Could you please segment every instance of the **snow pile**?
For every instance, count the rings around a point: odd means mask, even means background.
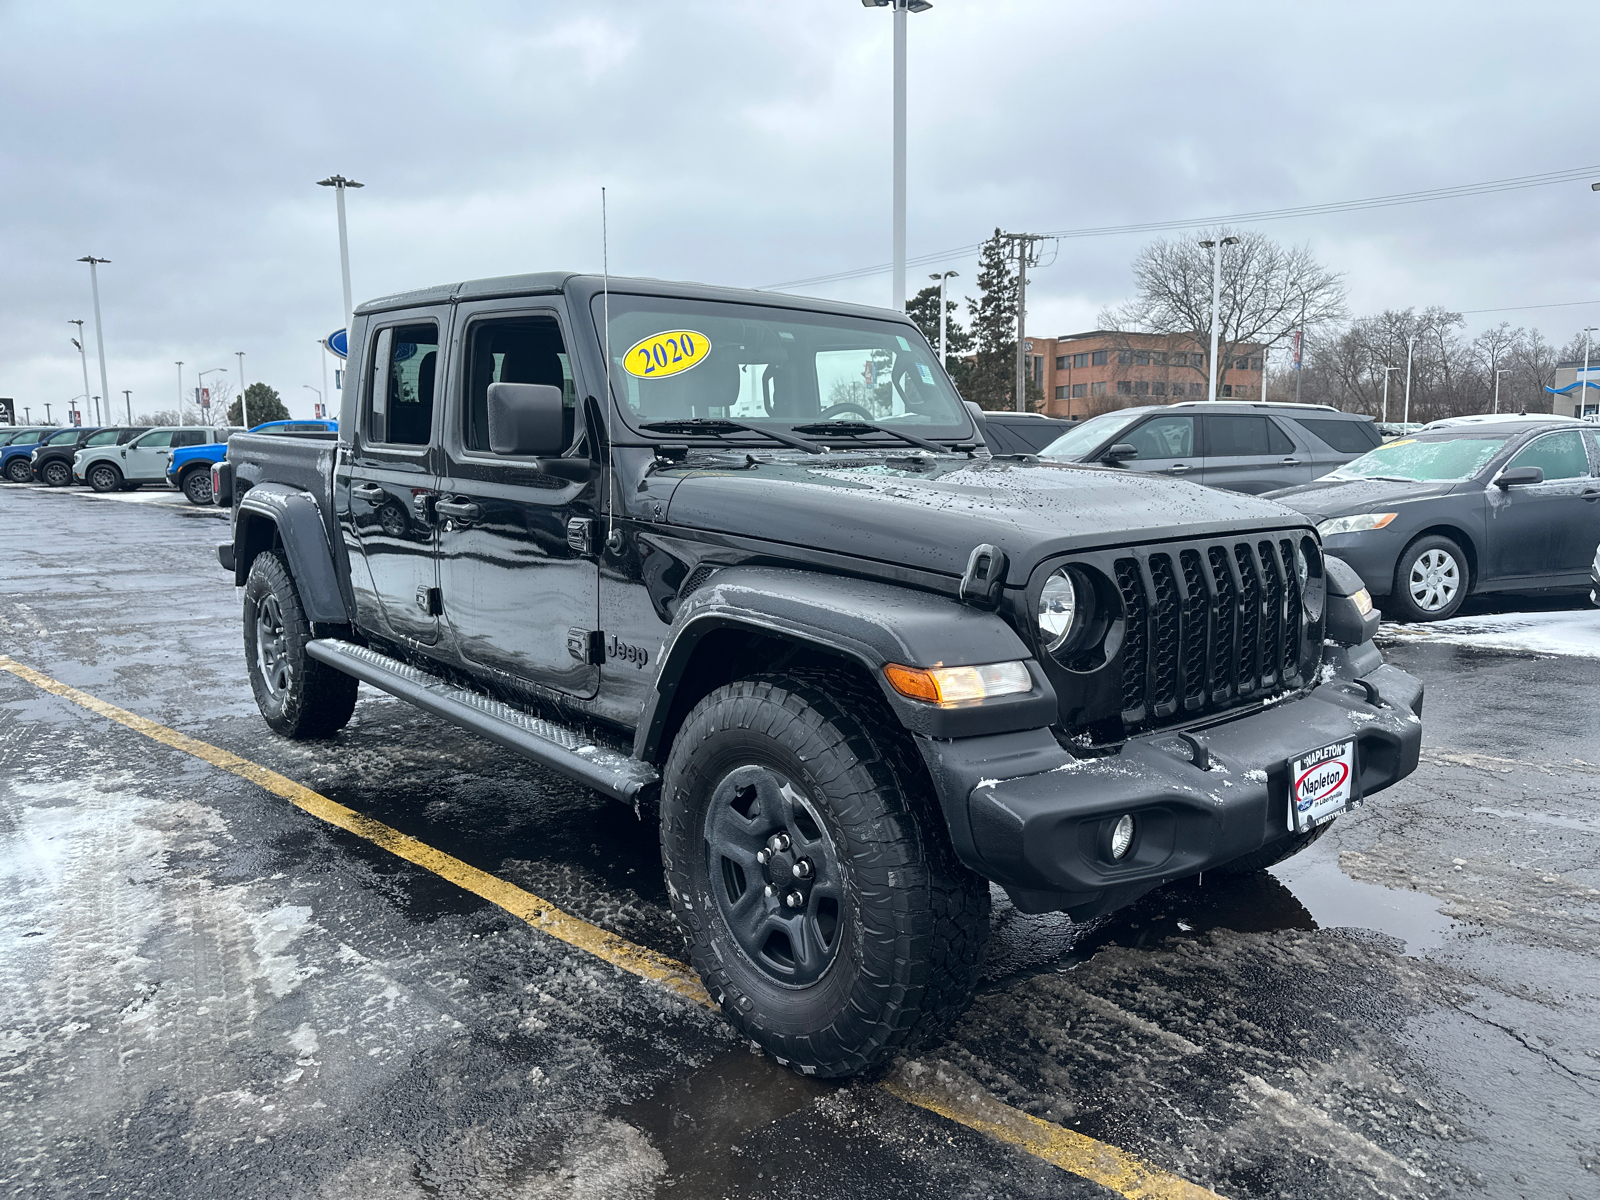
[[[1422,641],[1500,650],[1522,651],[1554,655],[1600,658],[1600,609],[1459,617],[1427,624],[1396,624],[1383,626],[1379,639],[1396,643]]]

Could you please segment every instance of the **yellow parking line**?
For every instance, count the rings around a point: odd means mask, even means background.
[[[639,977],[659,983],[680,996],[709,1008],[715,1005],[690,967],[568,914],[546,900],[351,809],[236,754],[188,736],[60,682],[5,655],[0,655],[0,669],[88,710],[262,787],[323,821],[350,832],[498,906],[536,928]],[[959,1123],[1134,1200],[1222,1200],[1216,1194],[1108,1144],[1021,1112],[985,1094],[914,1082],[904,1072],[880,1085],[889,1093],[906,1102]]]

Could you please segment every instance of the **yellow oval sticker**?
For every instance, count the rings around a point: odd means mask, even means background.
[[[624,365],[629,374],[642,378],[656,378],[674,375],[688,370],[704,361],[711,348],[710,339],[697,331],[675,330],[654,334],[638,342],[626,352]]]

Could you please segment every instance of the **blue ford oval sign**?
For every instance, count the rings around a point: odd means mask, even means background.
[[[347,358],[347,329],[339,329],[325,339],[325,345],[334,353],[341,358]]]

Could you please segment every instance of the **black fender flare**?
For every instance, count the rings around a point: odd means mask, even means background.
[[[329,624],[350,624],[353,620],[342,591],[319,504],[313,495],[286,485],[268,482],[255,485],[240,500],[235,518],[234,569],[236,586],[243,586],[255,555],[270,547],[272,539],[251,535],[251,526],[264,521],[275,528],[308,618],[314,622]]]
[[[1046,727],[1057,719],[1056,694],[1027,645],[1000,616],[944,596],[886,583],[777,567],[731,566],[718,571],[682,603],[665,638],[653,686],[645,704],[635,736],[635,757],[654,762],[660,754],[676,688],[708,634],[731,628],[802,643],[855,660],[875,679],[888,704],[908,732],[922,737],[955,738]],[[891,687],[881,669],[890,662],[923,667],[974,665],[1019,660],[1026,662],[1034,687],[1027,692],[947,709],[902,696]]]

